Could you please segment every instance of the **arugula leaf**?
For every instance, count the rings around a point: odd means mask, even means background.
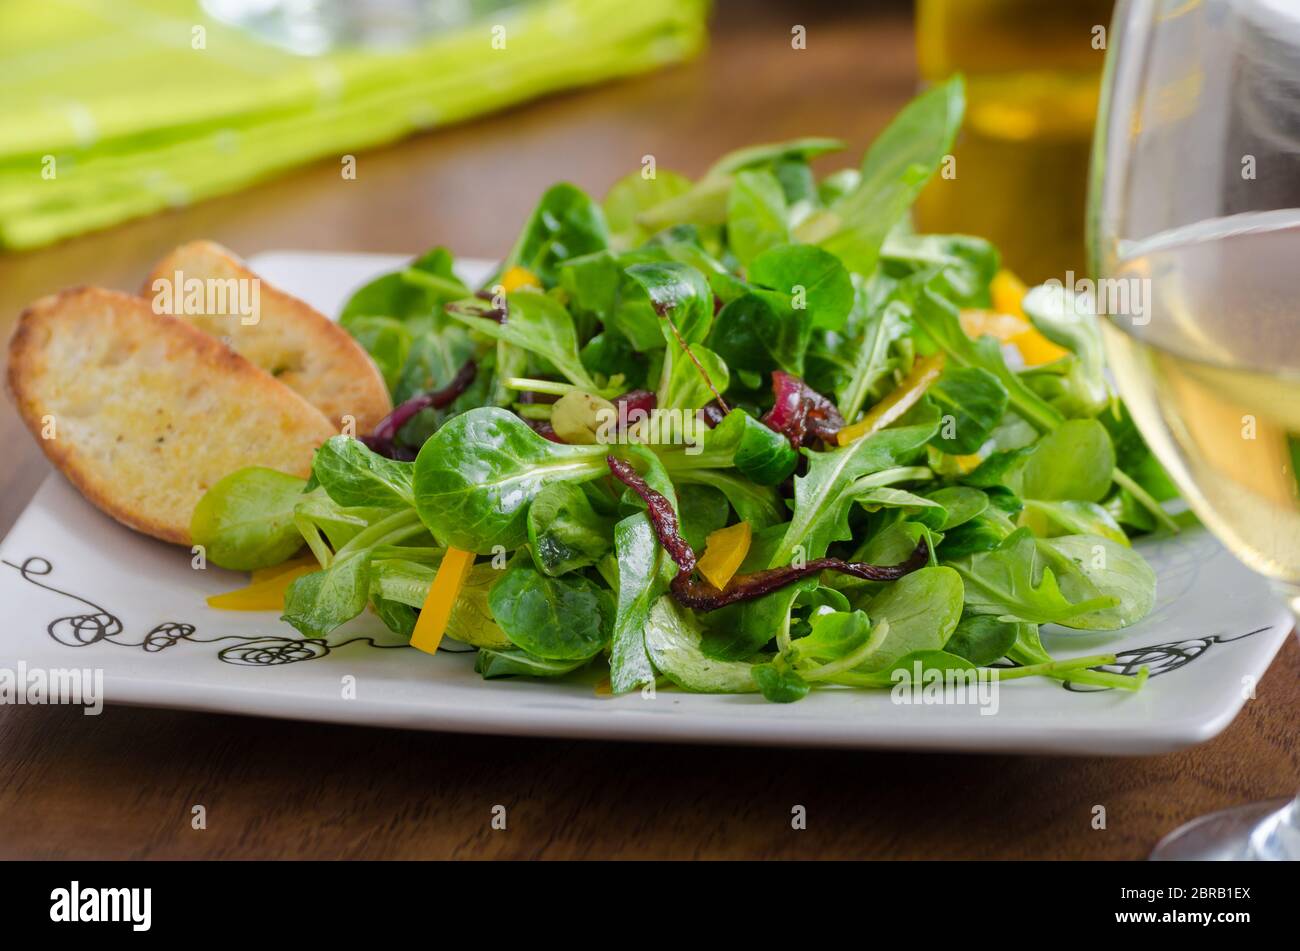
[[[887,486],[872,486],[854,494],[854,500],[868,511],[878,511],[882,509],[890,509],[899,510],[912,520],[937,530],[942,529],[947,517],[947,512],[939,502],[907,491]]]
[[[473,299],[459,303],[458,308],[447,310],[450,317],[485,335],[512,345],[544,359],[576,386],[591,393],[606,394],[590,376],[580,357],[573,318],[563,305],[548,295],[527,289],[507,295],[509,317],[502,323],[477,315],[472,311],[486,308],[486,302]]]
[[[203,546],[207,558],[219,566],[234,570],[254,570],[282,563],[302,547],[303,541],[294,521],[294,508],[304,497],[305,480],[264,467],[249,467],[235,471],[215,483],[198,502],[191,517],[190,531],[193,544]]]
[[[803,451],[808,463],[806,474],[794,480],[794,514],[779,551],[771,567],[787,564],[801,545],[808,559],[823,557],[830,542],[846,540],[851,537],[847,521],[849,508],[855,495],[855,483],[861,477],[904,464],[915,456],[936,431],[937,421],[917,418],[913,423],[885,429],[840,448],[823,452]]]
[[[333,501],[345,507],[371,506],[413,506],[413,464],[382,457],[351,436],[337,435],[330,438],[317,450],[313,462],[312,475]]]
[[[741,521],[749,522],[756,531],[782,522],[786,514],[780,497],[774,487],[757,485],[749,480],[723,470],[697,469],[686,469],[672,472],[672,478],[677,482],[686,485],[710,486],[722,492]]]
[[[655,230],[686,222],[707,225],[722,225],[726,220],[728,199],[735,174],[746,169],[772,168],[788,160],[802,160],[842,149],[845,145],[839,140],[820,138],[804,138],[786,142],[745,147],[722,156],[689,191],[675,196],[641,212],[636,221],[643,227]]]
[[[425,525],[442,543],[488,555],[497,544],[510,551],[523,543],[527,536],[526,507],[547,484],[562,481],[580,482],[602,477],[609,471],[604,460],[608,447],[598,445],[570,446],[546,441],[519,418],[500,408],[483,406],[451,419],[423,446],[415,462],[415,505]]]
[[[885,238],[913,204],[922,189],[951,150],[965,109],[964,80],[958,75],[920,95],[905,107],[870,147],[862,163],[860,180],[853,190],[836,201],[827,212],[812,216],[795,230],[799,239],[818,244],[840,258],[847,268],[865,276],[874,270]]]
[[[1152,568],[1139,554],[1113,540],[1095,535],[1072,535],[1038,540],[1037,546],[1045,561],[1055,567],[1062,593],[1067,597],[1082,600],[1096,592],[1114,602],[1112,606],[1072,616],[1066,626],[1090,630],[1112,630],[1133,624],[1152,611],[1155,601],[1156,577]]]
[[[533,655],[548,660],[572,661],[589,659],[609,644],[615,609],[610,593],[582,575],[548,577],[537,570],[529,560],[516,559],[489,591],[488,600],[493,617],[512,643]]]
[[[889,268],[915,273],[938,272],[937,286],[942,288],[944,296],[961,306],[980,307],[989,304],[989,287],[1000,266],[1000,257],[996,248],[984,239],[963,235],[929,235],[901,234],[895,230],[887,236],[881,251],[882,260]]]
[[[966,609],[973,614],[987,614],[1034,623],[1056,623],[1074,627],[1094,612],[1116,608],[1119,598],[1102,594],[1097,588],[1086,586],[1087,579],[1072,585],[1076,598],[1072,601],[1059,587],[1056,572],[1045,561],[1042,548],[1026,527],[1009,535],[995,550],[970,554],[944,561],[960,574],[965,586]],[[1060,558],[1052,560],[1058,571],[1063,566]]]
[[[534,562],[543,573],[554,576],[596,564],[612,547],[611,536],[615,522],[614,518],[597,513],[583,488],[570,482],[556,482],[544,487],[529,507],[527,517],[528,538]]]
[[[992,374],[1006,388],[1010,407],[1041,432],[1048,432],[1060,425],[1064,418],[1060,412],[1038,396],[1014,373],[1005,364],[998,340],[986,335],[975,341],[970,340],[961,328],[957,308],[931,286],[926,286],[916,299],[913,317],[919,329],[957,366],[982,368]]]
[[[1072,500],[1050,501],[1027,499],[1022,523],[1030,526],[1038,536],[1088,534],[1101,536],[1126,547],[1132,544],[1112,514],[1097,503]]]

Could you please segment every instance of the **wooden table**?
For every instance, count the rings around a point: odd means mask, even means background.
[[[0,857],[113,858],[961,857],[1137,858],[1177,824],[1208,810],[1293,792],[1300,784],[1294,713],[1300,696],[1300,645],[1291,639],[1236,722],[1217,740],[1185,753],[1135,760],[935,755],[692,747],[474,737],[318,725],[183,712],[110,707],[95,719],[68,707],[0,707]],[[832,4],[797,15],[808,30],[808,50],[790,49],[791,14],[736,2],[719,10],[713,50],[698,62],[647,77],[557,97],[359,156],[356,181],[343,180],[333,159],[241,193],[29,254],[0,258],[0,308],[6,335],[19,308],[44,293],[81,282],[134,289],[152,260],[183,240],[208,236],[247,254],[277,248],[412,252],[445,243],[466,256],[502,254],[543,186],[567,178],[598,194],[651,153],[662,167],[697,175],[722,151],[745,144],[806,134],[839,134],[856,155],[916,88],[910,21],[900,10],[842,19]],[[7,530],[49,468],[6,402],[0,417],[0,533]],[[508,806],[508,830],[491,830],[491,809]],[[791,830],[791,807],[807,807],[807,830]],[[191,829],[192,805],[207,807],[207,830]],[[1096,804],[1107,808],[1107,830],[1090,826]]]

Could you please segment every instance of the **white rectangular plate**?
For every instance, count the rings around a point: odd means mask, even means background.
[[[304,639],[272,613],[209,610],[205,597],[242,586],[247,576],[212,567],[194,570],[189,552],[133,533],[95,510],[56,473],[46,481],[0,548],[0,600],[6,620],[0,638],[0,668],[101,668],[106,701],[358,724],[483,733],[616,739],[1071,754],[1154,754],[1210,739],[1230,723],[1292,628],[1289,614],[1264,584],[1202,530],[1139,545],[1160,576],[1157,609],[1142,623],[1118,634],[1043,633],[1048,649],[1061,656],[1114,651],[1126,671],[1147,664],[1153,676],[1141,692],[1067,690],[1058,682],[1030,678],[1001,685],[996,713],[986,716],[976,704],[896,704],[888,691],[822,690],[793,705],[769,704],[756,695],[695,695],[672,689],[613,698],[595,693],[596,675],[566,681],[482,680],[473,670],[473,654],[429,656],[398,644],[373,615],[360,617],[323,642]],[[354,287],[404,260],[387,256],[273,253],[250,262],[267,279],[333,316]],[[489,265],[470,261],[463,269],[468,280],[481,279]]]

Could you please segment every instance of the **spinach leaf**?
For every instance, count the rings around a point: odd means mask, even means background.
[[[854,494],[854,500],[868,511],[878,511],[882,509],[895,509],[903,513],[907,518],[937,530],[942,529],[947,517],[947,513],[942,504],[932,499],[903,490],[887,486],[870,486],[862,491]]]
[[[772,662],[754,665],[750,669],[751,676],[765,699],[770,702],[783,703],[794,702],[803,698],[810,692],[810,685],[794,670],[785,665],[779,658]]]
[[[865,611],[836,611],[815,615],[811,622],[811,631],[807,636],[794,640],[786,655],[796,666],[811,662],[821,664],[839,660],[853,653],[866,643],[871,633],[871,623]]]
[[[949,486],[926,493],[928,498],[945,508],[946,517],[942,525],[937,526],[945,532],[964,524],[983,513],[990,504],[988,495],[976,488],[965,486]]]
[[[951,149],[965,109],[964,81],[958,76],[927,91],[907,105],[873,143],[863,160],[860,180],[853,190],[836,201],[827,212],[809,217],[796,231],[801,240],[818,244],[841,259],[849,269],[865,276],[875,269],[881,247],[887,235],[903,217]]]
[[[315,453],[312,472],[316,480],[334,502],[346,507],[373,506],[411,506],[413,502],[413,464],[381,457],[352,436],[337,435],[330,438]]]
[[[654,176],[647,178],[641,169],[622,178],[611,187],[604,200],[602,206],[613,244],[625,249],[639,246],[650,236],[648,230],[639,225],[636,219],[639,214],[689,190],[692,184],[689,179],[672,171],[656,169]]]
[[[713,294],[703,274],[695,268],[678,262],[632,264],[626,270],[626,274],[644,289],[655,312],[662,318],[659,322],[661,335],[670,348],[700,343],[707,337],[713,318]]]
[[[659,262],[660,254],[637,251],[616,255],[606,250],[566,261],[559,269],[560,285],[569,298],[569,306],[575,315],[599,322],[626,338],[634,350],[640,352],[663,348],[664,340],[658,318],[643,285],[630,277],[625,270],[633,264]]]
[[[653,681],[655,677],[645,639],[650,609],[665,592],[677,568],[658,542],[647,515],[639,512],[619,522],[614,531],[614,545],[618,567],[617,604],[609,658],[611,687],[613,694],[625,693]]]
[[[965,455],[977,452],[1000,422],[1006,410],[1009,397],[1006,389],[993,374],[979,367],[954,367],[946,369],[926,393],[936,403],[942,415],[938,434],[931,440],[931,444],[951,455]]]
[[[678,490],[678,515],[681,535],[696,553],[705,549],[707,535],[726,526],[730,512],[730,505],[725,495],[719,488],[704,484],[684,484]]]
[[[423,522],[441,543],[489,555],[497,544],[510,551],[522,545],[527,536],[526,507],[548,483],[566,481],[580,482],[602,477],[609,471],[604,460],[608,447],[561,445],[542,438],[518,417],[500,408],[482,407],[453,418],[424,444],[415,462],[415,505]]]
[[[219,566],[234,570],[254,570],[282,563],[302,547],[303,539],[294,522],[294,507],[303,500],[305,480],[267,468],[250,467],[235,471],[215,483],[198,502],[191,517],[190,531],[193,544],[203,546],[207,558]]]
[[[742,266],[747,266],[755,257],[773,247],[788,242],[786,199],[781,184],[772,172],[765,170],[745,170],[736,174],[727,202],[727,229],[729,246]]]
[[[590,663],[590,657],[574,660],[555,660],[538,657],[524,650],[516,649],[501,650],[481,648],[478,652],[475,661],[475,671],[485,679],[491,679],[514,676],[543,677],[559,677],[580,669]]]
[[[1068,420],[1038,441],[1008,474],[1005,483],[1022,498],[1046,500],[1072,499],[1093,502],[1100,501],[1110,489],[1115,463],[1114,451],[1105,428],[1095,420]]]
[[[370,356],[379,370],[390,393],[396,389],[413,344],[414,337],[410,328],[394,318],[378,316],[360,316],[349,321],[345,328]]]
[[[596,564],[612,547],[611,537],[616,519],[597,513],[583,488],[571,482],[555,482],[543,488],[530,505],[527,516],[528,537],[534,562],[544,574],[554,576]]]
[[[501,268],[502,274],[514,266],[523,267],[538,277],[546,288],[553,287],[558,280],[557,267],[564,260],[602,250],[608,246],[608,234],[604,216],[599,207],[580,189],[570,184],[560,183],[547,190],[530,216],[514,246]]]
[[[371,598],[378,605],[380,601],[413,609],[422,608],[442,557],[442,550],[429,550],[433,557],[426,563],[413,561],[419,550],[408,548],[394,548],[382,553],[377,549],[372,555],[370,570]],[[488,601],[490,589],[502,574],[500,570],[486,562],[473,565],[465,579],[447,622],[446,635],[458,641],[481,648],[506,649],[513,645],[493,618]]]
[[[854,288],[849,274],[834,256],[811,245],[778,245],[761,252],[750,264],[751,289],[727,303],[718,314],[708,342],[733,368],[764,374],[778,368],[797,375],[803,375],[805,354],[816,328],[842,329],[854,301]]]
[[[1129,539],[1112,514],[1096,503],[1072,500],[1048,501],[1030,499],[1025,501],[1025,513],[1021,522],[1030,526],[1038,536],[1088,534],[1101,536],[1126,547],[1130,547]]]
[[[736,468],[739,474],[760,485],[776,485],[787,479],[797,465],[798,453],[790,445],[788,438],[770,428],[742,409],[735,408],[715,428],[706,431],[694,447],[667,447],[659,450],[659,457],[670,473],[693,469]]]
[[[752,284],[780,293],[794,311],[806,311],[808,324],[813,328],[837,330],[842,328],[853,304],[855,291],[849,272],[835,256],[812,245],[786,244],[770,248],[755,256],[749,267],[749,279]]]
[[[445,248],[437,248],[415,259],[403,269],[380,276],[359,288],[344,305],[338,322],[352,333],[358,319],[379,317],[392,319],[400,323],[414,318],[434,315],[446,301],[466,296],[467,290],[454,273],[452,256]]]
[[[333,630],[360,614],[368,604],[370,583],[368,571],[370,555],[368,550],[349,551],[345,549],[324,569],[295,579],[286,592],[284,613],[281,618],[307,637],[318,638],[327,636]]]
[[[675,262],[657,264],[639,264],[629,267],[625,273],[643,286],[660,320],[661,329],[666,346],[657,392],[657,406],[662,409],[697,410],[727,389],[729,374],[725,361],[701,344],[708,334],[713,318],[713,294],[702,273],[693,267]]]
[[[493,617],[512,643],[533,655],[549,660],[573,661],[591,658],[609,643],[615,611],[614,603],[610,593],[582,575],[569,575],[553,578],[542,574],[528,560],[516,559],[489,590],[488,601]]]
[[[1110,400],[1110,390],[1104,375],[1104,353],[1099,318],[1093,314],[1094,306],[1078,298],[1071,289],[1060,286],[1039,285],[1026,294],[1022,304],[1025,315],[1045,337],[1074,354],[1076,360],[1068,372],[1066,392],[1069,398],[1064,406],[1079,416],[1095,416],[1107,406]]]
[[[939,566],[922,568],[891,583],[868,602],[867,611],[875,624],[888,623],[888,629],[882,641],[860,667],[868,672],[891,668],[902,657],[918,651],[943,649],[962,617],[963,585],[961,577],[952,568]]]
[[[694,692],[717,693],[735,693],[756,692],[757,686],[751,674],[753,664],[739,661],[721,660],[706,656],[701,649],[701,633],[693,613],[679,606],[669,594],[654,602],[649,614],[645,631],[645,644],[655,668],[681,688]]]
[[[1031,626],[1020,622],[1005,621],[990,615],[967,614],[962,617],[951,637],[944,647],[945,651],[964,658],[978,666],[987,666],[1006,656],[1021,635],[1022,629]]]

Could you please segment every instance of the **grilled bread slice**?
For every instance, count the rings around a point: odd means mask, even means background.
[[[393,408],[381,373],[362,347],[344,330],[304,302],[269,285],[250,270],[232,252],[210,241],[195,241],[177,248],[155,266],[140,293],[155,304],[154,310],[177,315],[224,342],[241,355],[275,377],[322,411],[338,429],[345,428],[348,416],[355,420],[355,433],[369,432]]]
[[[197,501],[213,483],[243,466],[263,466],[302,476],[309,474],[314,449],[337,431],[323,414],[293,391],[182,318],[154,314],[148,302],[132,295],[92,288],[75,288],[37,301],[22,314],[9,347],[8,382],[20,414],[48,457],[93,504],[129,527],[166,541],[190,545],[190,518]]]

